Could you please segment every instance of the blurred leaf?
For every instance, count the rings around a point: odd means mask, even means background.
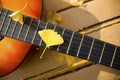
[[[62,17],[56,12],[55,11],[51,11],[47,13],[46,17],[47,19],[56,20],[56,21],[61,22],[62,21]]]
[[[21,10],[19,10],[9,15],[13,20],[18,22],[22,24],[23,24],[23,16]]]
[[[84,1],[74,0],[70,0],[71,4],[74,6],[83,6]]]
[[[22,12],[28,5],[28,3],[26,3],[24,7],[21,9],[16,11],[9,15],[13,20],[20,23],[21,24],[25,23],[23,21],[23,16]]]

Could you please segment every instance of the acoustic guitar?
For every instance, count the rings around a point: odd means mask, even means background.
[[[30,49],[34,47],[31,44],[17,40],[10,38],[9,38],[5,36],[3,40],[2,38],[4,37],[0,36],[0,39],[2,39],[0,42],[0,76],[2,76],[9,73],[17,68],[23,60],[27,54],[27,53],[33,51],[31,52],[36,51],[32,49],[32,50]],[[23,9],[22,10],[22,14],[38,19],[40,19],[42,8],[42,0],[0,0],[0,7],[10,10],[14,11],[12,12],[19,10]],[[9,23],[10,22],[10,24],[12,24],[9,20],[9,22],[8,21],[4,21],[7,22]],[[0,25],[2,25],[1,22]],[[0,14],[1,16],[1,11]],[[2,16],[1,17],[2,19]],[[4,25],[4,22],[3,23]]]
[[[0,23],[0,34],[4,36],[8,36],[8,37],[12,38],[25,42],[32,44],[32,45],[45,47],[45,44],[40,37],[38,33],[38,31],[45,29],[50,29],[54,30],[60,34],[61,34],[64,40],[64,43],[62,45],[58,46],[49,47],[49,49],[56,51],[61,52],[65,54],[80,58],[84,59],[97,63],[113,68],[120,70],[120,47],[115,45],[113,45],[103,41],[81,34],[72,31],[55,25],[48,23],[46,23],[42,21],[26,16],[24,16],[24,24],[22,25],[17,22],[13,21],[8,15],[12,13],[12,11],[5,9],[1,8]]]

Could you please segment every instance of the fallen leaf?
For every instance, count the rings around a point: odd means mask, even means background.
[[[46,18],[49,19],[54,20],[60,22],[62,21],[62,17],[56,12],[55,11],[51,11],[47,13]]]
[[[41,59],[44,53],[48,47],[62,44],[64,43],[64,41],[60,34],[59,34],[53,30],[49,29],[46,29],[38,32],[43,41],[45,42],[46,46],[40,58]]]
[[[84,2],[85,1],[74,0],[70,0],[71,4],[74,6],[83,6]]]
[[[13,20],[22,24],[23,24],[23,16],[21,10],[19,10],[9,15]]]
[[[9,15],[13,20],[22,24],[24,23],[23,20],[23,16],[22,11],[28,6],[27,2],[26,4],[22,9],[18,10],[13,13]]]

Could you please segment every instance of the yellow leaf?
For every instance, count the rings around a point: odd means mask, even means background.
[[[43,52],[40,58],[42,58],[43,55],[47,47],[58,45],[65,43],[64,42],[64,41],[60,34],[59,34],[53,30],[47,29],[43,30],[38,32],[43,41],[45,42],[46,46],[46,47]]]
[[[52,19],[57,21],[60,22],[62,21],[62,17],[56,12],[55,11],[51,11],[47,13],[46,18],[48,19]]]
[[[28,3],[26,3],[26,4],[22,9],[18,10],[13,13],[9,15],[13,20],[22,24],[23,24],[23,16],[22,12],[28,5]]]
[[[84,1],[74,0],[70,0],[71,4],[74,6],[83,6]]]
[[[18,22],[22,24],[23,24],[23,16],[21,10],[19,10],[9,15],[13,20]]]
[[[58,33],[54,31],[49,29],[46,29],[38,32],[41,37],[46,44],[47,47],[51,46],[58,45],[62,44],[64,41],[62,37],[61,37],[59,33],[58,35]]]

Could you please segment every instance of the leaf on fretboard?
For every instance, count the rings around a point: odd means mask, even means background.
[[[20,23],[21,24],[25,23],[23,21],[23,15],[22,11],[28,6],[27,2],[26,5],[21,9],[16,11],[9,15],[13,20]]]
[[[48,47],[62,44],[64,43],[64,41],[60,34],[59,34],[53,30],[49,29],[44,29],[46,30],[39,31],[38,33],[44,42],[45,42],[46,46],[41,56],[40,55],[40,59],[41,59],[44,53]]]
[[[21,11],[22,10],[19,10],[9,15],[13,20],[20,23],[21,24],[25,23],[23,21],[23,15]]]

